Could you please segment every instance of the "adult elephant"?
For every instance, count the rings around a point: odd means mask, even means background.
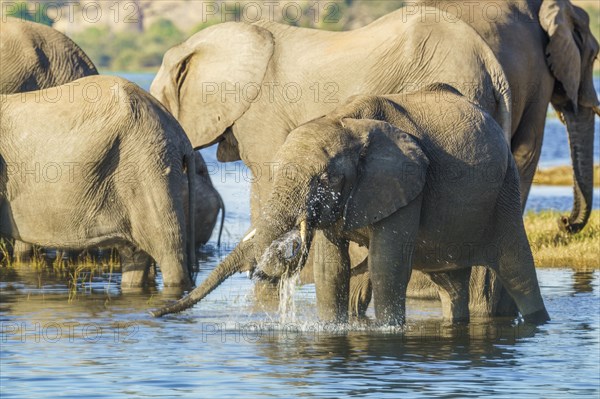
[[[495,116],[504,129],[507,141],[510,133],[510,90],[501,67],[485,42],[467,23],[452,21],[449,14],[442,19],[413,17],[400,10],[363,28],[348,32],[329,32],[291,27],[272,22],[262,22],[257,24],[225,23],[203,30],[166,53],[161,67],[151,87],[151,92],[178,118],[196,149],[219,143],[217,154],[220,161],[244,160],[256,178],[252,186],[252,222],[258,221],[272,183],[270,178],[275,150],[281,146],[292,129],[330,110],[350,96],[363,93],[387,94],[409,91],[434,82],[452,82],[460,92]],[[353,290],[357,296],[365,298],[365,278],[358,278],[367,270],[363,267],[356,280],[361,289]],[[466,41],[470,46],[456,47],[455,43]]]
[[[294,28],[272,23],[261,23],[256,25],[224,24],[202,31],[167,53],[151,90],[181,121],[195,146],[202,147],[219,142],[218,156],[222,162],[242,158],[260,180],[253,185],[253,221],[260,216],[259,204],[270,184],[269,177],[273,153],[291,129],[333,108],[336,104],[326,100],[342,100],[349,95],[361,93],[385,94],[398,92],[430,83],[430,79],[453,83],[464,94],[487,89],[471,68],[483,66],[468,62],[476,54],[486,55],[490,48],[507,74],[508,85],[514,94],[510,104],[514,111],[508,134],[521,179],[522,202],[524,206],[539,157],[547,108],[550,101],[564,114],[568,125],[575,169],[576,193],[572,215],[561,224],[566,230],[574,232],[583,227],[589,215],[592,192],[593,111],[599,112],[591,78],[593,60],[598,52],[597,43],[590,33],[586,13],[567,2],[533,0],[509,2],[442,2],[443,10],[426,10],[427,3],[419,2],[392,13],[364,28],[349,32],[335,33]],[[472,297],[480,299],[473,304],[477,313],[495,313],[501,293],[492,273],[479,268]],[[493,21],[484,16],[490,5],[501,11]],[[298,99],[284,91],[299,87],[303,96]],[[515,310],[510,303],[504,303],[501,313],[510,313]],[[576,88],[576,93],[566,96],[564,87]],[[433,34],[425,40],[418,33],[429,31]],[[470,24],[476,34],[466,29],[464,24]],[[492,291],[482,290],[484,286],[495,287]],[[482,36],[487,43],[483,48],[480,44]],[[569,62],[575,62],[575,68],[568,68]],[[450,72],[457,73],[454,77],[444,76]],[[464,31],[462,38],[455,35]]]
[[[80,47],[67,37],[58,31],[45,25],[10,17],[5,17],[0,22],[0,94],[8,94],[40,90],[65,84],[86,76],[97,75],[98,71],[93,63]],[[13,253],[18,260],[27,261],[31,257],[33,246],[18,240],[14,242]]]
[[[560,218],[559,229],[569,233],[577,233],[586,225],[592,209],[593,183],[594,114],[600,115],[599,104],[593,82],[593,64],[599,53],[598,41],[591,34],[587,12],[566,0],[509,0],[498,2],[491,0],[476,2],[451,0],[440,2],[425,0],[411,3],[407,7],[408,14],[419,15],[431,11],[431,7],[439,7],[456,18],[467,23],[484,38],[496,56],[506,74],[512,92],[512,108],[511,149],[519,171],[522,203],[524,209],[540,156],[548,105],[552,104],[567,129],[571,152],[574,181],[574,201],[571,214]],[[515,310],[493,272],[488,269],[476,269],[472,279],[475,286],[486,284],[491,287],[493,301],[486,300],[482,291],[472,291],[473,309],[480,314],[498,313],[510,314]]]
[[[61,86],[34,92],[9,95],[0,104],[0,236],[17,239],[45,247],[64,249],[82,249],[88,247],[117,247],[122,257],[122,288],[143,285],[152,259],[159,263],[165,287],[175,287],[179,290],[192,285],[189,272],[195,265],[194,225],[196,182],[196,156],[185,133],[177,121],[153,97],[136,85],[123,79],[109,76],[89,76]]]
[[[481,52],[480,38],[484,39],[505,71],[512,94],[511,148],[520,172],[523,204],[527,198],[540,153],[547,107],[551,101],[567,125],[572,151],[575,180],[575,200],[571,216],[562,220],[563,229],[578,232],[586,223],[591,209],[594,113],[600,113],[592,79],[593,63],[598,53],[598,43],[589,30],[589,18],[585,11],[565,0],[520,0],[470,2],[453,0],[433,2],[423,0],[415,2],[378,20],[366,27],[349,32],[336,33],[290,27],[271,22],[263,22],[253,25],[227,23],[203,30],[166,54],[161,68],[150,91],[169,108],[182,123],[196,148],[219,143],[218,159],[225,161],[243,159],[261,179],[255,187],[254,201],[260,201],[262,185],[268,190],[268,163],[291,129],[332,109],[337,102],[361,90],[365,93],[396,92],[427,83],[433,77],[456,72],[456,82],[479,84],[469,67],[455,61],[467,51]],[[460,31],[466,34],[460,41],[441,41],[434,35],[424,42],[417,32],[431,29],[449,34],[452,40]],[[457,52],[441,62],[447,48]],[[460,21],[470,25],[479,35],[468,32]],[[457,87],[468,95],[478,89]],[[429,2],[439,7],[431,12]],[[440,22],[432,29],[432,19]],[[259,213],[253,208],[253,219]]]
[[[275,158],[280,164],[294,166],[294,174],[285,169],[278,172],[262,219],[229,257],[213,271],[204,283],[175,305],[156,311],[155,315],[182,310],[200,300],[227,276],[250,267],[258,278],[279,278],[295,273],[306,261],[315,228],[328,248],[316,252],[334,255],[315,264],[317,301],[321,319],[345,322],[348,317],[350,266],[348,247],[350,239],[369,247],[369,269],[373,286],[376,319],[386,324],[404,323],[406,290],[412,267],[424,271],[441,287],[443,316],[453,321],[469,319],[469,271],[472,266],[485,265],[496,270],[527,322],[544,322],[549,320],[540,292],[532,256],[523,225],[516,167],[502,131],[492,117],[447,85],[432,85],[422,91],[390,96],[358,96],[326,116],[303,125],[291,132]],[[300,231],[296,252],[286,251],[298,227]],[[485,249],[491,246],[498,249],[498,256],[490,257]]]
[[[585,11],[568,0],[508,0],[499,2],[491,0],[476,2],[456,0],[438,1],[424,0],[410,5],[408,13],[420,15],[432,7],[440,7],[455,18],[467,23],[484,38],[496,56],[506,74],[512,93],[512,112],[511,149],[519,170],[522,201],[524,208],[540,156],[548,105],[552,104],[567,128],[574,172],[574,203],[570,216],[560,218],[561,230],[576,234],[585,226],[591,213],[593,190],[594,114],[600,115],[600,108],[593,82],[593,65],[599,51],[599,45],[589,29],[589,17]]]

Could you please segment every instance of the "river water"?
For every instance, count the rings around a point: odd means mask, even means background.
[[[553,321],[538,328],[506,319],[472,321],[467,325],[449,325],[442,323],[439,302],[408,300],[408,324],[402,329],[378,329],[361,323],[345,326],[321,324],[316,317],[314,285],[296,287],[291,315],[278,312],[276,304],[255,301],[252,282],[242,274],[230,278],[200,304],[182,314],[154,320],[147,312],[168,300],[157,288],[143,293],[120,293],[118,273],[84,277],[76,296],[69,301],[68,277],[30,268],[0,268],[0,385],[2,398],[25,397],[233,397],[318,397],[371,396],[379,398],[416,397],[478,397],[492,395],[499,397],[599,397],[600,388],[600,270],[576,271],[569,268],[538,270],[542,293]],[[198,281],[202,280],[241,237],[249,224],[249,185],[242,165],[238,163],[239,173],[225,173],[217,167],[212,177],[228,208],[224,245],[216,250],[213,239],[201,254]],[[569,164],[567,138],[557,120],[548,121],[542,165]],[[528,209],[570,209],[572,196],[570,188],[535,187],[531,194]],[[152,75],[128,76],[147,89]],[[215,160],[213,149],[202,152],[209,164]],[[373,316],[372,307],[366,314]]]

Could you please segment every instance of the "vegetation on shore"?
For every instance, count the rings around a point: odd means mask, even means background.
[[[593,211],[587,226],[580,233],[572,235],[559,231],[558,223],[561,213],[552,210],[536,213],[530,212],[525,215],[525,226],[537,267],[562,267],[578,269],[600,269],[600,210]],[[92,274],[102,272],[119,270],[118,260],[113,255],[107,260],[100,262],[86,257],[79,265],[71,262],[54,262],[51,266],[58,271],[73,273],[74,277],[82,271]],[[0,265],[16,267],[19,265],[7,259],[8,251],[8,244],[0,238]],[[47,263],[34,258],[31,264],[40,265]]]
[[[130,72],[154,72],[159,68],[164,54],[167,50],[200,30],[221,22],[235,20],[246,20],[251,17],[248,9],[256,6],[257,2],[215,0],[210,6],[228,10],[225,16],[221,13],[203,13],[203,2],[180,1],[172,5],[181,13],[177,14],[162,13],[160,18],[146,18],[148,14],[157,14],[157,9],[148,1],[137,0],[126,4],[125,9],[129,12],[134,10],[133,18],[140,24],[131,24],[130,29],[120,30],[108,24],[77,20],[72,23],[77,26],[69,35],[90,57],[97,67],[103,70]],[[406,4],[407,0],[340,0],[316,2],[304,0],[292,1],[275,2],[279,12],[273,14],[273,18],[279,22],[290,25],[336,31],[353,29],[366,24]],[[67,6],[70,2],[63,0],[14,1],[6,12],[9,15],[50,25],[55,23],[40,5]],[[575,0],[575,4],[584,8],[590,17],[590,28],[594,36],[600,38],[600,8],[595,1]],[[105,6],[104,13],[108,15],[118,2],[114,1]],[[181,15],[182,10],[186,16],[187,24],[170,15]],[[293,3],[288,13],[281,12],[287,7],[288,3]],[[595,63],[595,71],[600,72],[600,60]],[[293,14],[301,11],[296,19]]]
[[[538,169],[534,177],[533,183],[539,185],[566,186],[573,186],[573,171],[572,166],[560,166],[542,169]],[[594,165],[594,187],[600,187],[600,165]]]
[[[572,235],[558,231],[558,223],[561,213],[554,211],[544,211],[537,213],[530,212],[525,215],[524,221],[534,258],[536,267],[567,267],[577,269],[600,269],[600,210],[594,210],[587,225],[580,233]]]

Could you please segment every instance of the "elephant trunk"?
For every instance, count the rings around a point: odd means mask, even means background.
[[[312,231],[306,224],[306,206],[309,188],[309,178],[298,178],[280,177],[274,186],[263,217],[257,228],[256,248],[256,258],[259,262],[257,276],[272,279],[278,279],[286,275],[294,273],[306,260],[310,246],[310,235]],[[283,261],[276,256],[283,251],[292,255]],[[297,238],[301,239],[299,257],[293,247],[298,242]],[[294,230],[300,224],[300,237]],[[285,251],[284,247],[290,249]]]
[[[252,245],[248,242],[241,242],[236,247],[210,274],[202,283],[185,297],[173,304],[151,312],[152,316],[156,317],[160,317],[167,314],[178,313],[191,307],[203,299],[228,278],[236,273],[249,270],[250,268],[246,260],[248,257],[247,250]]]
[[[597,105],[593,107],[585,107],[581,106],[576,113],[568,111],[563,114],[564,119],[566,123],[568,133],[573,166],[574,182],[574,200],[572,212],[569,217],[564,216],[560,218],[559,225],[562,231],[574,234],[582,230],[585,226],[589,218],[591,211],[593,195],[593,159],[594,137],[594,113],[600,114],[600,109]]]

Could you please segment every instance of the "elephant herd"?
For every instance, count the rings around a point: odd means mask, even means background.
[[[296,273],[315,285],[319,318],[344,322],[353,314],[363,316],[372,296],[377,322],[394,325],[405,322],[405,299],[429,283],[437,289],[445,319],[466,320],[473,314],[491,316],[521,313],[525,320],[541,324],[549,319],[539,289],[532,256],[523,225],[522,213],[539,159],[548,104],[552,104],[568,131],[574,170],[574,205],[570,216],[560,219],[560,228],[572,234],[581,230],[588,220],[592,205],[594,118],[600,111],[591,73],[600,48],[590,31],[587,13],[565,0],[495,1],[499,16],[492,20],[482,12],[486,2],[447,1],[454,6],[430,12],[435,5],[427,0],[412,8],[401,8],[362,28],[345,32],[329,32],[288,26],[269,21],[220,23],[201,31],[167,52],[148,93],[124,79],[98,75],[91,61],[73,42],[51,28],[12,19],[2,22],[0,94],[0,236],[50,248],[69,249],[116,247],[121,255],[123,287],[144,285],[152,259],[159,265],[165,286],[190,287],[196,248],[208,240],[222,206],[198,149],[218,144],[217,157],[222,162],[242,160],[252,170],[251,227],[245,237],[196,289],[175,303],[153,312],[155,316],[182,311],[201,300],[233,274],[247,270],[258,284],[276,292],[279,282]],[[276,164],[272,177],[264,171]]]

